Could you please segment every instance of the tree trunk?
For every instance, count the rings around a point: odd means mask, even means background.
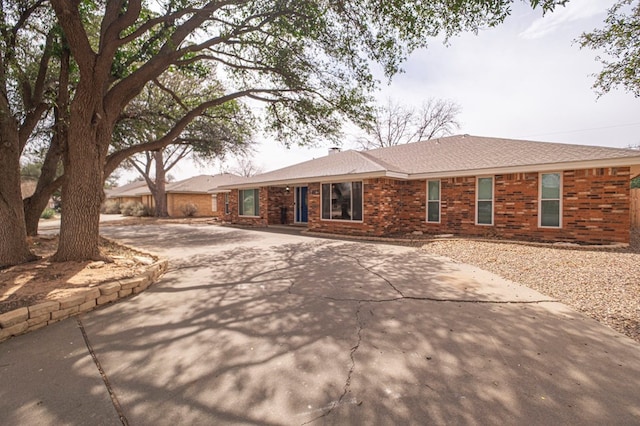
[[[6,109],[0,113],[0,269],[9,266],[24,263],[38,258],[30,251],[27,240],[22,203],[20,171],[20,153],[18,131],[17,125]]]
[[[59,142],[59,136],[57,133],[52,139],[51,145],[46,155],[35,192],[29,197],[24,200],[24,210],[27,235],[32,236],[37,235],[40,216],[46,207],[51,196],[60,187],[56,182],[58,165],[62,156],[62,152]]]
[[[53,259],[59,262],[73,260],[77,261],[102,259],[99,250],[99,229],[100,207],[104,198],[103,183],[103,172],[107,150],[111,135],[111,127],[106,123],[105,114],[100,108],[100,104],[95,99],[97,94],[80,84],[76,96],[72,104],[66,149],[63,156],[65,178],[62,187],[62,202],[61,225],[58,249]]]
[[[69,119],[68,111],[69,101],[69,73],[70,51],[64,42],[60,55],[60,67],[57,100],[54,110],[55,123],[53,136],[42,167],[35,192],[32,196],[24,200],[24,209],[27,234],[31,236],[37,235],[40,216],[45,208],[51,196],[60,187],[56,182],[59,163],[62,157],[68,135],[67,126]]]
[[[154,152],[155,168],[155,189],[152,193],[154,197],[156,209],[155,213],[157,217],[168,217],[167,202],[165,189],[166,187],[166,180],[163,153],[163,148]]]

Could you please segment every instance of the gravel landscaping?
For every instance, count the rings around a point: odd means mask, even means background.
[[[510,280],[527,286],[562,302],[612,328],[640,342],[640,232],[636,231],[632,234],[631,243],[628,248],[619,249],[593,248],[562,248],[555,246],[537,246],[514,242],[484,241],[469,239],[443,239],[435,240],[424,245],[423,250],[429,253],[448,257],[456,261],[474,265]]]

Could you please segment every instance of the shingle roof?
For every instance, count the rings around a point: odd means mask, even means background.
[[[637,150],[543,142],[463,135],[459,135],[391,147],[372,150],[366,153],[379,160],[386,162],[408,174],[447,172],[534,165],[614,159],[632,157],[640,157],[640,151]]]
[[[183,180],[167,184],[165,191],[167,193],[206,193],[220,186],[233,184],[242,182],[245,178],[228,173],[224,173],[217,175],[202,175],[196,176]]]
[[[326,180],[330,177],[338,177],[361,175],[376,176],[388,176],[408,179],[421,177],[421,175],[448,176],[467,174],[478,174],[486,171],[502,169],[543,170],[541,165],[547,169],[554,167],[560,169],[574,163],[582,163],[588,167],[603,167],[617,165],[640,165],[640,154],[638,150],[520,140],[464,135],[453,136],[366,151],[344,151],[255,176],[243,182],[242,186],[253,184],[268,185],[318,180]]]
[[[106,198],[114,198],[132,196],[138,196],[148,191],[147,185],[145,181],[135,181],[119,187],[112,188],[105,191]]]

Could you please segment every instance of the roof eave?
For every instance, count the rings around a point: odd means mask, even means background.
[[[334,175],[314,176],[301,178],[260,181],[231,185],[222,185],[217,189],[221,192],[228,189],[247,189],[259,187],[274,186],[292,186],[300,184],[307,184],[311,182],[321,182],[319,183],[332,182],[347,181],[386,177],[398,179],[407,179],[408,175],[404,173],[381,170],[380,171]]]
[[[542,172],[566,170],[611,167],[622,167],[640,165],[640,156],[636,157],[626,157],[610,159],[549,163],[502,167],[462,170],[427,172],[410,174],[408,178],[412,180],[416,179],[435,178],[464,177],[483,175],[491,175],[513,173],[519,173]]]

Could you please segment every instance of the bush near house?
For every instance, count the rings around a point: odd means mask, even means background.
[[[192,203],[188,203],[184,205],[183,204],[180,208],[181,213],[182,212],[185,217],[193,217],[197,213],[198,209],[196,205]]]
[[[106,214],[119,214],[121,213],[120,208],[120,202],[119,204],[117,200],[107,200],[103,205],[102,204],[101,213]]]
[[[146,216],[150,216],[151,214],[148,207],[141,203],[131,201],[120,205],[120,211],[122,215],[127,216],[142,217]]]
[[[637,177],[631,180],[631,188],[640,188],[640,176]]]

